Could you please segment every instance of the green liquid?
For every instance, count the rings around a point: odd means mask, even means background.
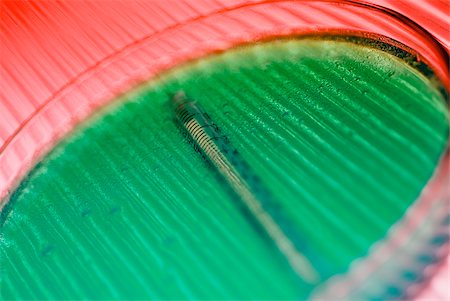
[[[303,237],[305,254],[320,273],[323,281],[337,273],[344,273],[354,259],[365,255],[373,244],[384,237],[392,224],[399,220],[430,178],[446,145],[449,131],[447,109],[444,99],[426,78],[397,58],[381,51],[338,41],[299,40],[273,42],[234,50],[190,64],[168,74],[105,111],[69,136],[38,164],[13,195],[2,216],[1,262],[2,272],[1,296],[5,299],[71,299],[90,298],[113,299],[305,299],[313,288],[298,280],[273,246],[244,213],[239,204],[181,135],[173,120],[173,112],[167,104],[169,94],[181,89],[200,103],[262,180]]]

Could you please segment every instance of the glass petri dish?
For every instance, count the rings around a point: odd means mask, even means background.
[[[10,272],[5,294],[18,294],[12,288],[19,275],[37,280],[28,292],[39,297],[76,298],[86,296],[111,297],[206,298],[231,297],[290,298],[333,296],[365,298],[406,296],[413,284],[424,283],[423,269],[438,260],[447,239],[441,235],[447,217],[439,206],[445,204],[444,185],[447,150],[448,115],[445,104],[446,92],[442,87],[446,77],[443,51],[424,31],[389,12],[364,5],[313,1],[302,3],[268,3],[235,9],[202,21],[206,24],[190,23],[186,42],[170,46],[169,57],[182,48],[191,55],[185,55],[184,60],[222,49],[250,43],[264,42],[191,63],[158,77],[150,86],[126,95],[111,108],[85,124],[56,147],[21,183],[2,212],[2,228],[6,242],[2,250],[8,259],[8,270],[12,272],[20,260],[27,259],[23,268],[32,274]],[[208,108],[256,169],[267,176],[266,183],[286,201],[285,207],[315,246],[306,252],[320,268],[323,282],[312,287],[296,280],[273,251],[236,210],[231,200],[220,194],[220,187],[173,130],[175,145],[166,137],[153,138],[171,128],[170,115],[164,115],[162,103],[167,97],[165,93],[177,89],[185,89]],[[373,205],[384,197],[389,183],[400,184],[396,189],[416,195],[399,199],[396,209],[386,210],[389,227],[376,231],[373,223],[364,231],[341,231],[339,238],[348,235],[349,251],[339,244],[346,240],[333,237],[331,225],[338,219],[349,229],[364,229],[362,215],[352,225],[351,218],[361,209],[373,218],[374,211],[355,202],[352,206],[338,206],[339,195],[347,192],[354,201],[364,192],[356,187],[336,192],[336,182],[341,173],[324,168],[329,164],[348,164],[354,159],[371,153],[354,153],[355,149],[350,147],[344,161],[322,161],[328,144],[312,149],[301,140],[313,133],[328,134],[327,140],[335,141],[329,131],[343,131],[333,148],[352,141],[362,134],[369,135],[381,144],[367,143],[384,154],[376,164],[391,162],[376,178],[387,186],[375,186],[379,195],[371,195]],[[308,222],[303,221],[307,207],[295,210],[311,192],[300,193],[301,187],[285,184],[291,182],[299,183],[317,172],[314,168],[304,175],[299,160],[308,152],[319,155],[311,166],[321,166],[322,176],[328,181],[307,185],[314,192]],[[160,210],[173,219],[177,210],[205,223],[195,228],[154,224],[149,230],[144,221],[151,216],[147,201],[159,199]],[[121,70],[111,67],[155,47],[165,48],[145,41],[99,68],[72,86],[84,90],[100,73]],[[337,124],[351,123],[354,119],[333,120],[332,102],[319,104],[324,100],[336,99],[335,110],[344,110],[343,117],[360,107],[356,120],[361,120],[361,128],[337,128]],[[209,38],[201,39],[191,32],[213,23],[223,39],[208,49]],[[423,135],[419,135],[394,118],[390,112],[396,112],[410,120]],[[413,188],[395,177],[399,171],[405,178],[419,177],[419,171],[423,173]],[[65,99],[57,97],[43,105],[48,113]],[[321,194],[327,203],[328,219],[311,214],[327,214],[319,210]],[[154,237],[154,245],[145,239],[154,229],[161,229],[165,235]],[[314,236],[314,230],[329,222],[325,237]],[[190,193],[201,191],[200,183],[208,188],[194,198],[186,210]],[[152,180],[165,178],[165,185],[148,189]],[[418,157],[405,157],[413,150],[399,147],[405,143],[418,151]],[[217,203],[204,207],[193,201],[215,199]],[[81,102],[78,111],[88,115],[90,104]],[[207,219],[221,210],[228,209],[218,221]],[[114,85],[130,86],[130,74]],[[317,116],[305,115],[300,105],[308,106]],[[307,82],[297,87],[303,76],[318,84],[313,87]],[[363,179],[374,175],[351,173],[346,183],[358,175]],[[242,30],[220,28],[220,24],[233,24]],[[226,118],[234,112],[242,119],[235,117],[240,126]],[[242,138],[246,130],[246,137],[263,137],[250,143]],[[162,58],[160,70],[168,69],[170,64]],[[194,40],[202,51],[186,47]],[[42,274],[46,275],[54,286],[46,287]],[[426,158],[415,170],[412,166],[419,158]],[[395,260],[386,264],[386,259],[404,258],[406,254],[409,261]],[[192,173],[187,173],[183,162],[190,162]],[[289,105],[295,114],[278,110]],[[194,178],[180,186],[180,179],[189,178],[188,174]],[[277,12],[274,19],[267,14],[268,8]],[[142,191],[128,189],[140,182]],[[150,273],[158,267],[149,265],[152,261],[162,270],[158,273]],[[345,80],[336,82],[336,69]],[[370,101],[362,108],[358,97]],[[113,216],[119,216],[117,224],[110,226]],[[348,85],[350,79],[365,84]],[[173,33],[167,39],[182,40]],[[8,145],[3,151],[18,152]],[[353,19],[363,13],[367,20]],[[276,117],[287,127],[282,131]],[[367,144],[354,143],[367,151]],[[168,255],[155,259],[155,252]],[[324,116],[330,118],[324,126],[321,120]],[[145,70],[134,78],[152,73]],[[375,163],[370,155],[367,168]],[[85,237],[77,231],[94,233]],[[385,126],[376,133],[372,127]],[[182,149],[185,157],[175,157]],[[195,235],[184,232],[183,228],[190,229]],[[267,23],[253,22],[260,17]],[[385,108],[379,108],[384,96]],[[226,103],[220,102],[227,98],[235,99]],[[87,268],[82,271],[75,268],[81,265]],[[276,185],[278,177],[286,180]],[[272,148],[279,149],[278,153],[269,152]],[[405,170],[397,169],[401,161]],[[137,173],[140,163],[145,169]],[[353,166],[364,166],[361,160]],[[80,261],[69,261],[78,255]],[[109,266],[114,257],[118,263]],[[398,36],[390,32],[395,27]],[[61,117],[60,125],[68,120]],[[67,286],[61,281],[69,278]],[[145,279],[152,279],[153,287]],[[428,151],[420,156],[422,148]],[[119,204],[111,203],[117,197]],[[401,145],[392,146],[394,140]]]

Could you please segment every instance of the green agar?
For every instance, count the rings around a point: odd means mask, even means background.
[[[167,106],[168,94],[181,90],[201,104],[268,188],[303,237],[306,255],[325,280],[336,273],[345,273],[354,259],[364,256],[375,242],[384,238],[391,226],[400,219],[430,178],[446,146],[449,132],[447,106],[444,99],[428,79],[399,59],[382,51],[346,42],[307,39],[274,41],[240,48],[194,62],[166,74],[147,86],[133,92],[77,129],[40,162],[12,195],[9,203],[1,215],[1,295],[3,299],[251,299],[305,299],[313,288],[298,280],[270,243],[249,220],[230,193],[180,134],[173,120],[173,111]]]

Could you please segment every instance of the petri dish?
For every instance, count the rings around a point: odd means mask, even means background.
[[[76,128],[45,156],[10,195],[2,213],[2,256],[6,273],[2,294],[8,298],[102,298],[214,299],[218,298],[301,299],[328,296],[361,299],[410,297],[411,288],[426,281],[424,269],[438,261],[448,239],[443,232],[448,220],[442,193],[448,140],[448,110],[442,82],[446,75],[439,63],[440,48],[428,43],[405,45],[384,36],[359,31],[329,30],[301,31],[298,25],[291,33],[249,40],[219,54],[211,54],[170,69],[125,94]],[[257,227],[251,223],[239,204],[180,134],[173,120],[173,111],[167,106],[168,94],[181,89],[203,106],[266,185],[304,239],[303,251],[320,274],[320,281],[311,286],[292,274],[287,264]],[[309,7],[321,11],[336,4],[312,2]],[[410,46],[434,49],[424,57]],[[281,7],[292,13],[294,6]],[[355,5],[352,9],[374,9]]]

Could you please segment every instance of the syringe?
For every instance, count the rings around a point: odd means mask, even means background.
[[[287,228],[292,228],[280,211],[274,208],[274,203],[268,191],[264,188],[259,179],[252,171],[237,151],[232,147],[230,142],[226,136],[222,134],[218,126],[214,123],[206,112],[194,101],[187,98],[182,90],[171,98],[175,111],[176,119],[185,132],[187,137],[194,148],[203,158],[211,163],[214,168],[230,186],[257,222],[264,230],[288,262],[295,273],[308,283],[315,284],[319,281],[319,275],[306,256],[299,250],[300,246],[296,245],[294,241],[299,241],[289,237]]]

